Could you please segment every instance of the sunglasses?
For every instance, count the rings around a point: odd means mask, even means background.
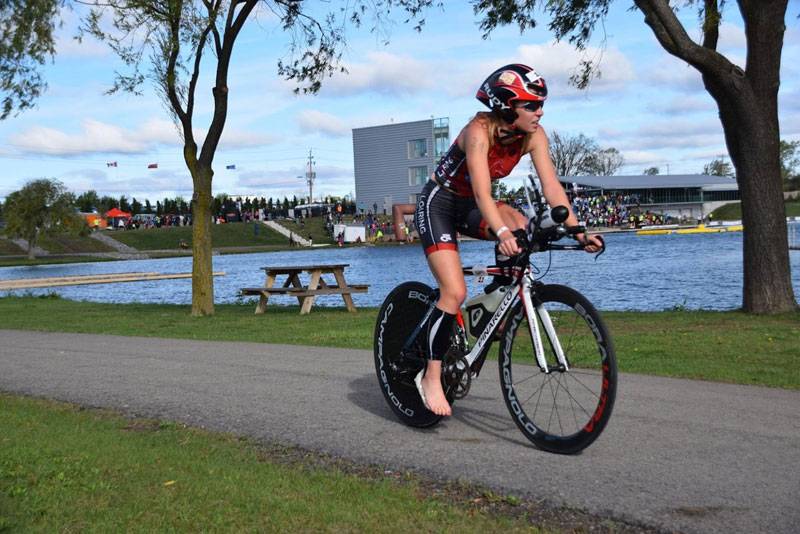
[[[544,102],[542,101],[529,101],[519,107],[531,112],[535,112],[543,108]]]

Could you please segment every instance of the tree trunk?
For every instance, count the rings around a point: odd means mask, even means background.
[[[731,159],[735,167],[740,191],[744,230],[743,249],[744,261],[743,308],[745,312],[760,313],[774,313],[795,310],[796,306],[791,280],[788,245],[788,236],[780,170],[778,142],[776,143],[777,120],[773,121],[761,115],[758,109],[751,106],[732,114],[730,103],[722,102],[720,106],[720,114],[726,135],[726,142]]]
[[[192,316],[205,316],[214,314],[214,299],[212,265],[211,210],[212,192],[211,188],[213,173],[211,167],[197,166],[191,169],[194,185],[194,193],[192,203],[193,268],[192,275]]]
[[[704,72],[703,83],[718,105],[728,151],[735,168],[740,191],[744,229],[743,250],[743,310],[752,313],[775,313],[796,310],[797,306],[792,288],[788,244],[788,235],[782,188],[779,145],[779,126],[777,99],[786,1],[755,2],[744,0],[740,2],[748,43],[747,65],[744,71],[735,66],[727,73]]]

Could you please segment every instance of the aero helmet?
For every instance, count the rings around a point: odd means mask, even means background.
[[[480,101],[508,123],[513,123],[518,116],[512,107],[515,101],[525,102],[532,101],[545,101],[547,96],[547,88],[544,79],[530,67],[522,64],[510,64],[496,70],[483,82],[477,92],[476,97]]]

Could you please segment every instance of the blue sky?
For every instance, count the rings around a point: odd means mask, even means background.
[[[629,12],[627,2],[616,2],[605,25],[605,49],[590,48],[589,55],[602,54],[602,77],[581,93],[566,83],[581,56],[566,43],[555,43],[543,17],[538,28],[521,36],[515,26],[499,29],[487,40],[481,39],[474,14],[459,1],[445,1],[445,11],[431,10],[421,35],[399,21],[391,28],[389,45],[364,29],[351,32],[343,60],[350,73],[327,79],[318,95],[293,95],[291,84],[277,77],[277,60],[285,53],[288,40],[267,10],[249,21],[237,43],[231,68],[228,122],[215,161],[214,193],[283,197],[308,194],[303,175],[309,150],[313,149],[317,175],[314,194],[353,194],[352,128],[449,116],[452,137],[481,106],[473,96],[479,84],[492,69],[516,61],[532,65],[548,82],[550,93],[542,123],[547,131],[589,135],[603,147],[616,147],[627,162],[618,174],[637,174],[654,165],[664,174],[700,173],[704,164],[721,155],[727,155],[715,104],[703,88],[699,73],[663,51],[638,12]],[[182,143],[160,99],[148,84],[144,96],[104,95],[121,63],[104,45],[86,40],[81,45],[72,41],[76,14],[69,14],[60,35],[57,58],[43,70],[50,86],[35,108],[0,123],[0,199],[36,177],[56,178],[77,194],[93,188],[101,195],[156,200],[178,196],[190,199],[193,185],[182,158]],[[800,140],[800,23],[797,18],[798,2],[790,1],[778,99],[782,139]],[[724,13],[719,50],[737,64],[744,65],[745,37],[736,6],[729,2]],[[195,126],[201,141],[213,107],[207,75],[198,90]],[[700,34],[694,9],[680,13],[690,34],[699,40]],[[512,187],[529,171],[524,161],[508,179]],[[146,169],[149,163],[158,163],[158,169]],[[603,35],[596,31],[595,45]]]

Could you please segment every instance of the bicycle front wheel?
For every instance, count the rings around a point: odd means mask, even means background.
[[[589,301],[578,292],[568,287],[559,285],[545,285],[536,289],[533,298],[537,311],[536,315],[549,372],[545,373],[538,365],[533,347],[530,330],[522,301],[513,309],[500,348],[499,368],[502,391],[507,407],[519,429],[537,447],[550,452],[574,455],[588,446],[601,434],[609,419],[615,401],[617,374],[615,351],[608,331],[598,313]],[[547,312],[558,342],[548,337],[542,317],[546,313],[538,311],[539,304]],[[564,352],[569,369],[560,368],[556,355],[556,347],[559,343]]]

